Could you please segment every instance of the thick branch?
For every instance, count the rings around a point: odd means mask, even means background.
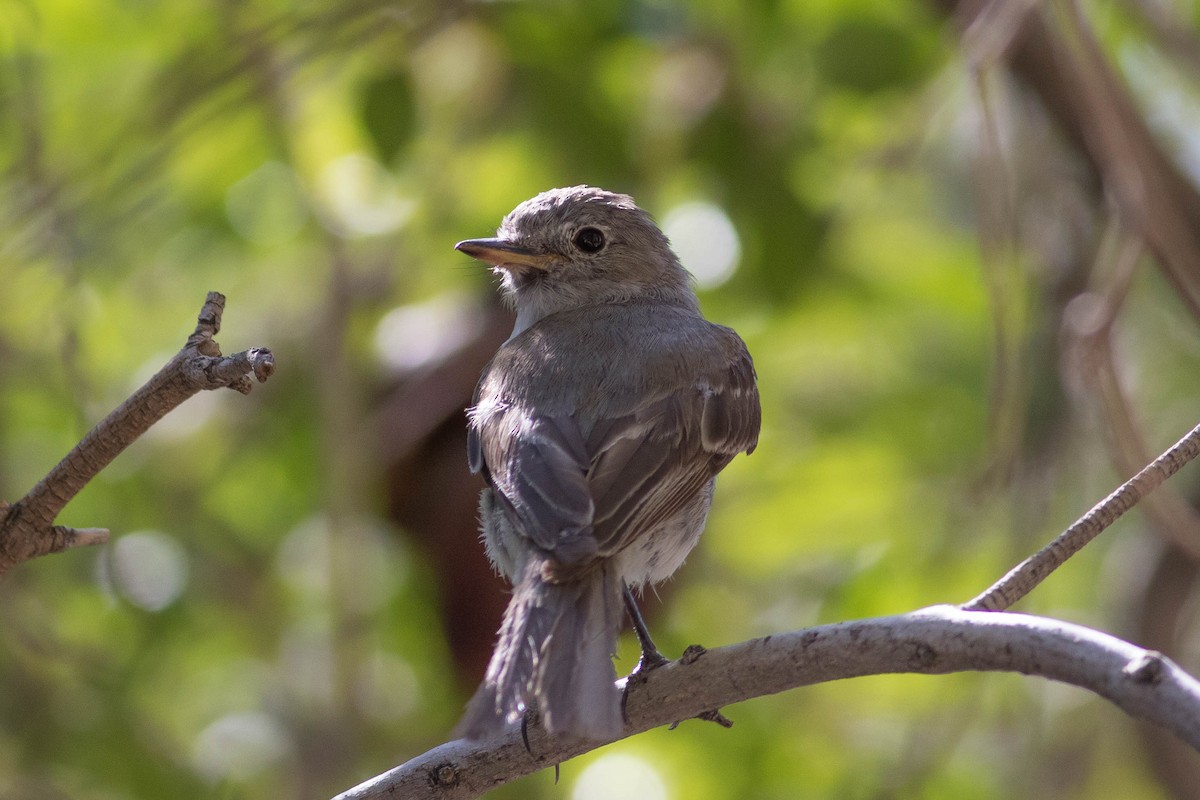
[[[78,546],[106,542],[109,532],[101,528],[76,529],[52,524],[65,505],[121,452],[178,405],[203,390],[229,387],[246,394],[252,388],[251,373],[261,383],[273,373],[275,364],[271,351],[257,347],[225,358],[213,337],[219,330],[226,297],[210,291],[199,315],[197,326],[183,348],[152,378],[92,429],[23,499],[11,505],[0,505],[0,574],[24,560]]]
[[[889,673],[941,674],[964,671],[1015,671],[1076,685],[1106,698],[1131,715],[1158,723],[1200,751],[1200,683],[1161,655],[1088,628],[1044,618],[1008,613],[980,613],[941,605],[905,615],[834,624],[761,638],[713,650],[691,649],[680,660],[653,671],[627,688],[627,724],[619,739],[695,716],[706,710],[807,685],[846,678]],[[500,785],[609,743],[554,740],[534,721],[528,726],[529,752],[516,726],[490,741],[450,741],[338,796],[337,800],[369,800],[375,798],[472,798]]]
[[[1042,549],[1018,565],[984,592],[964,605],[964,610],[995,611],[1007,609],[1037,586],[1041,581],[1147,495],[1200,453],[1200,426],[1197,426],[1174,445],[1085,514]]]

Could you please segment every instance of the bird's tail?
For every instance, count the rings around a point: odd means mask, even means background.
[[[532,558],[517,582],[502,623],[497,644],[483,682],[468,705],[455,734],[475,739],[484,737],[521,718],[526,707],[535,704],[547,731],[594,739],[615,738],[624,724],[612,660],[621,623],[621,585],[619,579],[603,568],[592,571],[576,581],[557,583],[544,580],[541,561]]]

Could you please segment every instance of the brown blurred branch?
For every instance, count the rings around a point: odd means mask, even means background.
[[[225,357],[213,337],[219,330],[226,297],[210,291],[200,312],[196,329],[179,352],[164,367],[89,432],[25,497],[13,504],[0,503],[0,575],[25,560],[75,547],[106,542],[109,532],[102,528],[71,528],[53,523],[66,504],[120,453],[175,407],[200,391],[228,387],[245,394],[252,389],[251,373],[261,383],[273,373],[275,366],[273,354],[265,348],[254,348]]]
[[[1178,19],[1172,4],[1157,0],[1126,0],[1125,5],[1143,22],[1160,45],[1163,51],[1195,74],[1200,74],[1200,39],[1182,20]]]
[[[1080,11],[1071,2],[1066,13],[1054,15],[1051,4],[1042,3],[1029,10],[998,37],[963,36],[964,49],[976,41],[992,42],[995,38],[1008,49],[1002,54],[1011,71],[1032,90],[1093,169],[1106,191],[1114,198],[1123,222],[1143,239],[1194,315],[1200,315],[1200,194],[1168,158],[1151,133],[1128,90],[1107,61]],[[990,20],[998,3],[981,0],[934,0],[936,6],[957,20],[964,31],[971,31],[975,20]],[[991,60],[998,45],[992,44],[984,54],[965,53],[968,61]]]
[[[834,624],[769,636],[711,650],[692,648],[684,657],[627,684],[627,724],[618,739],[695,716],[710,709],[803,686],[847,678],[890,673],[942,674],[965,671],[1015,671],[1076,685],[1109,700],[1130,715],[1160,724],[1200,751],[1200,683],[1162,656],[1108,635],[1073,624],[1026,615],[970,612],[947,605],[902,615]],[[492,739],[478,742],[453,740],[337,796],[337,800],[369,800],[388,798],[472,799],[493,788],[607,744],[551,738],[534,720],[528,726],[528,751],[518,725]]]

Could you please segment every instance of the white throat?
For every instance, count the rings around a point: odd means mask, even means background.
[[[514,328],[507,341],[511,341],[538,322],[545,315],[542,309],[534,307],[530,305],[525,305],[518,308],[516,316]]]
[[[516,313],[515,326],[508,340],[515,338],[545,317],[556,312],[574,306],[579,299],[571,287],[559,287],[555,289],[547,289],[543,284],[533,284],[509,295]]]

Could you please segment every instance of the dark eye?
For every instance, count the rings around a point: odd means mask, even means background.
[[[593,253],[597,252],[603,248],[605,244],[605,238],[603,233],[598,229],[591,227],[585,227],[578,231],[573,240],[576,247],[587,253]]]

